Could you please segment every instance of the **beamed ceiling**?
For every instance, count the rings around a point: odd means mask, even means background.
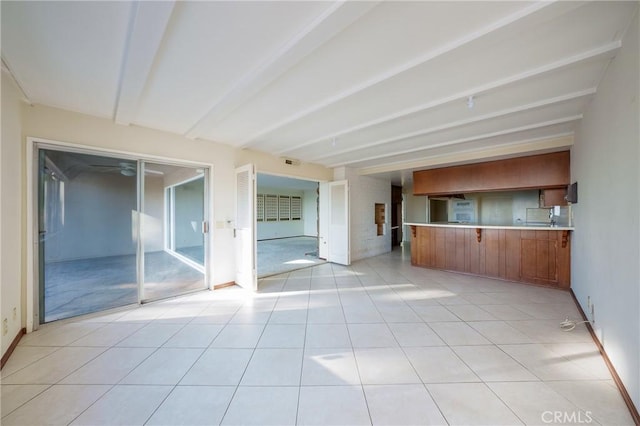
[[[269,153],[333,167],[345,166],[359,169],[362,174],[386,175],[397,181],[410,170],[494,158],[567,149],[573,144],[574,130],[610,62],[620,49],[622,37],[638,8],[638,2],[522,2],[418,2],[241,1],[189,2],[2,2],[2,59],[31,103],[52,106],[111,119],[120,124],[142,126]]]

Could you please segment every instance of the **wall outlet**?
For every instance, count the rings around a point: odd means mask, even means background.
[[[12,314],[12,319],[14,322],[17,318],[17,308],[15,307],[13,307]]]
[[[587,309],[591,309],[591,300],[589,295],[587,298]]]
[[[8,332],[8,320],[6,317],[2,322],[2,334],[3,336],[7,334]]]
[[[594,304],[591,304],[591,319],[592,323],[595,323],[595,313]]]

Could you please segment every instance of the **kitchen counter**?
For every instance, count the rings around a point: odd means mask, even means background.
[[[531,224],[497,226],[474,223],[405,223],[411,229],[411,260],[413,265],[429,268],[446,270],[519,282],[562,288],[570,288],[570,274],[571,234],[574,228],[540,223]]]
[[[406,222],[405,225],[412,226],[440,227],[447,228],[479,229],[495,229],[518,230],[522,230],[533,231],[537,230],[550,231],[573,231],[575,227],[536,223],[526,223],[507,225],[485,225],[478,223],[462,223],[448,222],[426,223],[418,223]]]

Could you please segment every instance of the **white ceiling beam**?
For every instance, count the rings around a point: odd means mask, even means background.
[[[503,88],[503,87],[538,77],[544,74],[554,72],[588,61],[613,57],[621,47],[621,41],[619,40],[594,48],[517,74],[466,90],[407,109],[344,129],[330,133],[276,152],[280,156],[316,143],[329,140],[370,127],[378,125],[410,115],[438,107],[451,102],[459,102],[466,99],[470,96],[476,96]]]
[[[537,153],[552,152],[561,150],[572,146],[574,142],[574,136],[572,132],[570,133],[560,134],[542,138],[529,139],[515,142],[510,144],[478,150],[472,150],[437,156],[433,156],[407,161],[386,164],[382,166],[375,166],[362,168],[358,169],[358,174],[363,175],[368,175],[407,170],[413,170],[440,167],[447,165],[460,164],[525,155],[532,155]]]
[[[445,124],[408,133],[401,134],[388,138],[342,150],[337,150],[307,159],[307,161],[314,162],[331,157],[391,143],[415,137],[423,136],[441,131],[502,117],[545,107],[594,95],[597,89],[593,87],[588,89],[583,90],[550,98],[527,104],[505,109],[491,113],[477,116],[472,118],[450,122]]]
[[[326,165],[326,167],[331,168],[345,166],[350,166],[367,161],[377,160],[390,157],[394,157],[399,155],[410,154],[423,151],[427,151],[436,148],[450,146],[501,136],[527,131],[580,120],[583,118],[582,113],[570,116],[546,121],[502,130],[443,142],[400,151],[395,151],[384,154],[361,158],[351,161],[345,161]]]
[[[15,85],[19,90],[22,94],[24,100],[28,105],[33,105],[31,99],[26,92],[23,84],[19,80],[13,72],[9,64],[6,59],[2,56],[1,63],[2,71],[8,74],[13,81]]]
[[[250,146],[251,142],[263,135],[269,133],[290,123],[364,90],[379,84],[391,78],[477,40],[487,35],[536,13],[554,3],[555,1],[536,2],[514,13],[489,24],[476,31],[466,34],[462,37],[445,44],[412,60],[394,67],[344,91],[328,98],[277,122],[257,132],[240,142],[240,146],[245,147]]]
[[[134,1],[132,5],[132,12],[129,28],[129,32],[125,49],[114,115],[115,123],[129,125],[135,118],[136,112],[140,97],[145,87],[149,75],[166,30],[175,5],[175,1],[162,1],[154,2]]]
[[[246,101],[258,93],[306,56],[321,46],[359,18],[377,5],[380,1],[364,2],[339,1],[334,3],[277,50],[264,62],[240,77],[221,97],[217,99],[204,115],[199,118],[196,122],[184,135],[189,138],[203,137],[220,121]]]

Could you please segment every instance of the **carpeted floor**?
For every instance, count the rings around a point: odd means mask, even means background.
[[[45,305],[44,320],[48,322],[134,303],[137,303],[136,255],[125,255],[51,263],[45,264]],[[204,275],[198,271],[165,252],[153,252],[145,254],[145,299],[155,299],[205,288]]]
[[[136,255],[125,255],[51,263],[45,264],[45,304],[44,321],[49,322],[135,303],[137,303]],[[165,252],[154,252],[145,254],[145,299],[156,299],[205,288],[204,275],[198,271]],[[257,264],[259,278],[323,263],[317,256],[317,237],[294,237],[272,240],[258,241],[257,246],[258,255]],[[198,250],[181,249],[180,253],[198,261],[203,258],[202,248]]]
[[[293,270],[322,263],[325,262],[317,257],[317,237],[295,237],[257,241],[257,271],[259,277],[263,277]]]

